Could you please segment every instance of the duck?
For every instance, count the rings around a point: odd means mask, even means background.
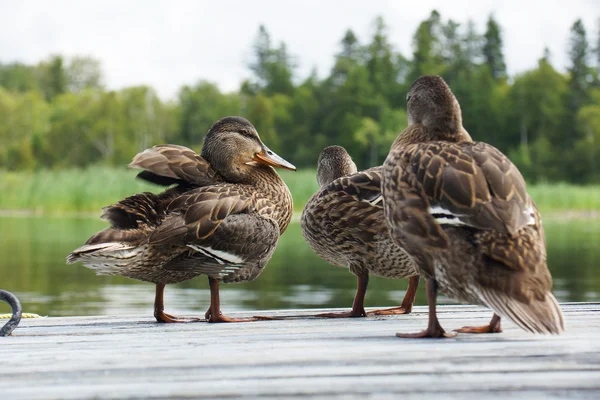
[[[169,144],[155,146],[136,155],[128,167],[142,169],[137,178],[167,187],[161,194],[146,192],[133,195],[103,209],[102,217],[110,222],[109,227],[93,235],[80,247],[71,252],[67,258],[68,265],[80,261],[99,275],[117,275],[156,284],[154,316],[158,322],[168,323],[204,321],[200,318],[182,318],[164,312],[163,292],[166,285],[185,281],[205,274],[209,279],[211,304],[203,319],[209,322],[250,322],[257,318],[233,318],[222,315],[220,307],[219,284],[252,281],[258,277],[273,254],[280,237],[287,229],[293,215],[293,203],[290,191],[274,168],[297,170],[294,166],[269,149],[261,140],[255,127],[244,117],[233,116],[222,118],[213,124],[206,135],[200,155],[185,146]]]
[[[418,271],[410,256],[399,246],[392,241],[384,217],[381,190],[381,166],[359,172],[349,153],[342,146],[328,146],[321,152],[317,165],[317,181],[320,188],[307,202],[301,215],[301,231],[306,241],[314,252],[324,260],[336,266],[348,268],[350,272],[357,276],[357,289],[351,311],[345,312],[317,314],[318,317],[338,318],[361,317],[368,316],[363,305],[370,275],[393,279],[409,278],[409,286],[400,307],[373,311],[368,314],[377,315],[406,314],[411,312],[419,282]]]
[[[501,318],[507,318],[526,331],[543,334],[561,334],[564,330],[564,318],[558,302],[552,293],[552,278],[547,265],[545,237],[540,213],[527,191],[525,180],[515,165],[501,151],[489,144],[474,141],[463,126],[460,104],[443,78],[436,75],[426,75],[415,80],[410,87],[407,97],[408,126],[396,138],[383,165],[382,186],[385,219],[392,238],[410,254],[426,282],[429,315],[427,329],[418,333],[397,333],[398,337],[419,338],[439,338],[456,336],[456,332],[473,333],[496,333],[502,331]],[[436,314],[436,300],[438,291],[459,301],[492,308],[494,314],[489,324],[482,326],[468,326],[448,333],[441,326]]]

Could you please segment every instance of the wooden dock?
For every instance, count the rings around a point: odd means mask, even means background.
[[[395,338],[396,331],[410,332],[423,329],[427,321],[426,307],[419,307],[410,315],[337,320],[310,318],[315,310],[265,312],[260,315],[307,315],[306,318],[236,324],[157,324],[149,317],[70,317],[24,320],[11,337],[0,338],[0,399],[225,398],[384,398],[394,399],[431,398],[439,399],[526,398],[600,399],[600,304],[564,304],[567,333],[559,337],[536,336],[521,330],[508,321],[503,321],[504,333],[482,335],[460,334],[454,339],[432,340]],[[489,310],[471,306],[442,306],[439,310],[441,324],[449,330],[466,325],[485,324],[492,315]],[[253,313],[231,313],[235,316],[249,316]]]

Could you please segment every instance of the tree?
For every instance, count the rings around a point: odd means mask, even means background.
[[[295,66],[290,55],[288,54],[287,47],[283,42],[276,48],[272,47],[270,36],[265,27],[261,25],[253,46],[254,54],[254,58],[249,65],[250,70],[254,73],[255,79],[253,91],[264,91],[270,94],[276,93],[291,94],[294,87],[292,82],[293,70]]]
[[[0,88],[0,132],[0,142],[4,145],[0,146],[0,166],[10,169],[30,169],[35,167],[37,163],[34,145],[35,140],[43,135],[48,124],[49,108],[40,93],[33,92],[21,93],[12,93]]]
[[[250,70],[254,73],[257,81],[257,85],[262,88],[266,87],[269,79],[269,75],[268,66],[271,61],[272,53],[272,49],[270,36],[264,25],[260,25],[255,41],[253,45],[254,59],[249,65]]]
[[[402,110],[394,110],[387,108],[383,111],[381,122],[379,123],[371,118],[367,117],[362,118],[353,136],[355,140],[363,146],[366,151],[367,164],[369,167],[381,165],[387,155],[391,144],[401,129],[407,125],[407,118],[406,113]]]
[[[335,57],[334,65],[327,80],[324,85],[332,88],[341,86],[345,83],[351,69],[363,62],[364,54],[363,48],[357,38],[353,31],[349,29],[346,32],[340,43],[342,49]]]
[[[442,74],[445,68],[442,53],[443,46],[440,41],[442,28],[440,14],[434,10],[430,15],[428,19],[422,22],[419,26],[413,37],[413,46],[414,50],[413,55],[412,70],[410,76],[410,81],[414,81],[420,76],[428,74]]]
[[[124,134],[120,135],[119,139],[126,138],[129,144],[129,148],[133,150],[129,154],[141,151],[153,145],[163,143],[171,136],[171,132],[174,127],[171,118],[154,90],[147,86],[140,86],[123,89],[119,94],[119,98],[121,103],[121,112],[124,113],[124,119],[125,123],[123,128]]]
[[[244,113],[256,128],[263,142],[275,152],[279,152],[279,137],[278,139],[275,123],[275,113],[272,101],[265,94],[260,93],[255,96],[251,97],[248,101],[247,109]]]
[[[102,75],[101,64],[99,60],[89,57],[74,57],[69,60],[65,73],[67,82],[66,86],[69,92],[79,92],[85,89],[101,89],[103,85],[102,82]]]
[[[569,52],[570,64],[569,68],[570,78],[569,84],[571,95],[570,108],[572,112],[576,112],[587,100],[587,89],[589,85],[588,76],[589,78],[589,68],[587,63],[588,59],[588,44],[586,36],[586,32],[582,21],[579,18],[571,27]]]
[[[205,81],[201,81],[193,86],[184,86],[179,92],[178,98],[179,110],[178,122],[179,140],[184,144],[191,146],[199,146],[203,137],[215,121],[224,116],[231,115],[239,115],[241,112],[241,99],[239,95],[235,93],[229,94],[222,94],[216,84]]]
[[[595,70],[593,70],[594,78],[594,85],[596,88],[600,88],[600,17],[597,21],[597,28],[595,46],[593,50],[595,57]]]
[[[394,50],[388,39],[387,28],[382,17],[377,17],[375,21],[375,31],[371,42],[367,47],[367,57],[366,66],[369,73],[369,79],[375,93],[381,95],[386,103],[392,103],[397,94],[400,90],[398,79],[398,69],[395,63]],[[382,117],[378,115],[378,120]]]
[[[500,27],[496,20],[490,15],[487,22],[487,28],[484,35],[483,54],[485,62],[491,72],[494,79],[502,79],[506,77],[506,65],[504,59],[502,48],[503,44]]]
[[[600,89],[594,89],[591,93],[592,102],[579,110],[577,117],[577,123],[579,128],[584,134],[582,138],[574,145],[574,154],[577,154],[580,162],[583,167],[576,170],[578,173],[577,181],[582,182],[592,182],[596,183],[600,182],[600,172],[598,163],[600,159]]]
[[[64,61],[62,56],[53,56],[48,61],[40,63],[38,66],[40,86],[47,100],[51,101],[55,97],[67,91],[67,78],[64,66]]]
[[[17,62],[17,63],[8,64],[4,65],[0,64],[0,86],[12,91],[24,92],[39,89],[39,84],[34,67]]]
[[[542,58],[538,63],[538,68],[521,75],[516,78],[510,94],[511,102],[513,106],[513,125],[511,147],[519,149],[519,153],[515,155],[514,160],[519,167],[528,168],[530,172],[527,178],[557,180],[569,178],[565,158],[561,159],[559,154],[552,154],[551,149],[554,145],[562,149],[563,156],[572,145],[572,140],[564,130],[564,122],[566,115],[566,104],[568,99],[569,81],[567,77],[556,71],[546,59]]]

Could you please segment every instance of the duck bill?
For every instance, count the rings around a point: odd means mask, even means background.
[[[255,154],[253,161],[263,164],[269,165],[273,167],[296,171],[296,167],[276,154],[263,144],[261,152]]]

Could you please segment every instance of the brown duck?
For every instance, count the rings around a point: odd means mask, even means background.
[[[100,275],[119,275],[156,284],[155,317],[159,322],[183,322],[191,320],[173,316],[164,312],[163,291],[166,284],[177,283],[202,275],[208,275],[211,294],[211,304],[204,318],[210,322],[242,322],[253,319],[234,319],[221,315],[219,300],[219,282],[241,282],[250,281],[258,277],[275,250],[279,237],[287,228],[293,212],[291,193],[273,167],[295,170],[295,167],[271,151],[262,143],[256,130],[250,122],[240,117],[225,117],[215,123],[206,134],[201,156],[186,147],[173,145],[156,146],[136,155],[129,167],[143,169],[138,177],[154,183],[172,187],[159,194],[145,193],[134,195],[104,209],[103,217],[111,223],[110,227],[92,236],[85,245],[73,251],[67,258],[68,263],[80,261]]]
[[[365,317],[364,300],[370,274],[392,279],[409,278],[409,286],[401,306],[395,308],[370,312],[379,315],[411,313],[419,280],[416,267],[408,254],[391,240],[384,218],[381,191],[381,166],[358,172],[356,166],[344,148],[339,146],[331,146],[324,149],[318,160],[317,179],[320,189],[310,198],[303,211],[301,218],[302,233],[310,246],[321,258],[334,265],[348,268],[357,278],[357,291],[351,311],[342,313],[330,313],[317,315],[324,317]]]
[[[461,301],[490,307],[495,313],[490,324],[482,327],[465,327],[457,331],[476,333],[501,331],[500,318],[504,316],[529,332],[558,334],[564,330],[563,318],[559,305],[551,292],[552,280],[546,262],[545,238],[538,210],[527,192],[523,177],[511,161],[497,149],[485,143],[473,142],[463,127],[460,105],[446,83],[440,76],[423,76],[413,83],[407,96],[409,125],[396,139],[383,166],[382,190],[386,219],[392,236],[416,261],[422,274],[426,278],[429,309],[429,322],[426,330],[416,334],[396,334],[401,337],[436,337],[453,336],[442,329],[436,315],[436,296],[438,291]]]

